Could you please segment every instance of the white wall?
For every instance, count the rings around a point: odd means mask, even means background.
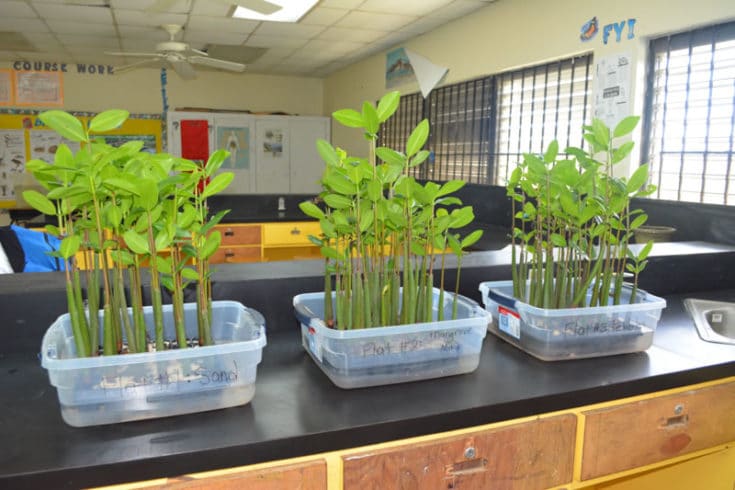
[[[648,38],[735,18],[735,0],[619,0],[608,2],[584,0],[499,0],[470,15],[399,45],[409,49],[450,70],[442,84],[450,84],[519,67],[541,63],[588,52],[601,56],[626,51],[633,55],[637,79],[633,86],[634,102],[633,113],[641,115],[644,87],[642,83]],[[359,110],[363,100],[377,100],[385,91],[385,56],[386,50],[329,76],[325,83],[325,114],[347,107]],[[607,23],[636,18],[635,38],[616,43],[613,36],[604,46],[601,32],[591,41],[584,43],[579,38],[581,26],[596,15],[601,28]],[[367,146],[359,131],[332,124],[332,142],[357,155],[367,155]],[[403,93],[417,92],[418,87],[415,83],[398,88]]]
[[[316,78],[263,75],[246,73],[235,74],[205,70],[198,70],[197,80],[183,81],[171,70],[167,70],[167,93],[170,110],[180,107],[192,107],[259,112],[281,111],[293,114],[321,116],[324,107],[323,80]],[[114,107],[126,109],[134,113],[161,113],[162,107],[160,69],[144,68],[118,74],[106,75],[77,73],[76,65],[70,63],[64,77],[64,110],[99,111]],[[12,69],[12,62],[0,62],[0,67]],[[48,61],[55,61],[50,54]]]

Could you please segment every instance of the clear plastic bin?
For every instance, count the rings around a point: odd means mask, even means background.
[[[621,304],[613,306],[555,309],[538,308],[513,298],[512,281],[482,282],[479,286],[486,309],[492,314],[492,322],[489,328],[492,333],[534,356],[545,361],[551,361],[595,357],[643,351],[651,346],[658,321],[666,304],[665,300],[639,289],[634,304],[628,304],[632,290],[628,284],[624,285],[621,296]]]
[[[338,330],[327,327],[323,321],[324,292],[302,294],[294,297],[293,302],[296,316],[301,323],[302,341],[304,348],[335,385],[345,389],[400,383],[462,374],[476,370],[479,364],[482,344],[485,337],[490,316],[479,304],[465,297],[458,297],[457,319],[354,330]],[[445,293],[443,306],[445,318],[451,318],[453,294]],[[439,290],[434,288],[434,318],[437,318]]]
[[[154,352],[82,358],[77,358],[69,314],[62,315],[49,327],[42,341],[42,366],[48,370],[50,381],[57,389],[63,419],[71,426],[85,426],[107,424],[205,411],[246,404],[254,397],[256,369],[266,342],[264,319],[261,314],[234,301],[213,301],[212,306],[212,336],[216,345]],[[197,305],[192,303],[184,306],[187,337],[195,337],[197,329]],[[165,338],[175,339],[171,305],[163,305]],[[149,337],[155,338],[152,327],[152,307],[145,307],[144,311]]]

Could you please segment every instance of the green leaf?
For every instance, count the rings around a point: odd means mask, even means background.
[[[171,259],[158,256],[154,259],[156,262],[156,266],[159,272],[165,274],[172,274],[172,266]]]
[[[220,192],[226,188],[231,183],[234,178],[234,173],[230,172],[224,172],[219,174],[210,181],[205,187],[200,197],[201,199],[205,199]]]
[[[181,274],[184,279],[194,281],[198,281],[199,277],[196,271],[193,269],[187,267],[181,270]]]
[[[549,145],[544,155],[544,162],[549,163],[553,162],[556,158],[559,150],[559,145],[557,140],[553,140]]]
[[[367,195],[368,199],[373,202],[378,201],[383,195],[383,187],[380,181],[376,180],[369,180],[366,187]]]
[[[616,126],[613,132],[613,136],[616,138],[621,137],[630,133],[634,130],[640,120],[640,116],[628,116],[619,122]]]
[[[412,156],[422,149],[428,138],[429,134],[429,123],[427,119],[423,119],[416,127],[408,138],[406,146],[406,156],[410,158]]]
[[[436,196],[437,197],[441,197],[455,192],[465,186],[465,182],[462,180],[452,180],[446,182],[442,184]]]
[[[81,243],[81,238],[76,235],[71,235],[64,238],[61,242],[59,248],[59,253],[64,260],[68,259],[76,254],[80,247]]]
[[[63,137],[76,142],[85,142],[89,141],[88,137],[80,120],[68,113],[60,110],[50,110],[42,113],[38,116],[44,124],[58,133]]]
[[[605,147],[609,146],[610,138],[610,133],[609,128],[605,125],[603,121],[599,119],[594,119],[592,123],[592,131],[594,138],[600,146]]]
[[[204,173],[205,177],[211,177],[216,171],[220,169],[225,160],[229,157],[230,153],[222,149],[218,149],[218,150],[212,153],[209,158],[204,168]]]
[[[366,232],[372,225],[374,221],[374,216],[372,212],[367,212],[362,214],[360,218],[359,227],[361,233]]]
[[[391,165],[401,166],[401,170],[406,164],[406,157],[402,154],[390,148],[384,147],[380,147],[376,149],[376,156],[381,160]]]
[[[141,255],[150,254],[150,249],[147,240],[142,236],[137,233],[133,230],[128,230],[123,233],[123,237],[128,248],[137,254]]]
[[[141,195],[141,191],[139,188],[139,182],[133,175],[125,175],[122,177],[114,177],[106,178],[103,182],[104,186],[114,191],[122,190],[134,195],[139,196]]]
[[[157,251],[163,250],[169,247],[171,243],[173,238],[170,234],[167,229],[164,228],[156,234],[155,239],[155,247]]]
[[[62,167],[69,168],[74,166],[74,157],[72,152],[69,147],[65,144],[61,143],[57,148],[56,152],[54,156],[54,165],[58,167]]]
[[[653,247],[654,242],[650,239],[639,253],[637,257],[637,261],[641,261],[647,258],[651,251]]]
[[[557,247],[565,247],[567,246],[567,242],[564,236],[561,235],[556,233],[552,233],[550,237],[550,239],[553,245]]]
[[[628,194],[636,192],[645,184],[648,179],[648,163],[643,165],[639,166],[631,176],[626,185],[626,190]]]
[[[22,194],[24,200],[35,209],[46,215],[56,215],[56,207],[48,198],[39,192],[34,190],[25,190]]]
[[[635,218],[630,224],[630,230],[634,230],[638,228],[644,224],[647,220],[648,216],[645,214],[641,214]]]
[[[348,208],[352,206],[352,200],[345,196],[337,194],[328,194],[324,196],[324,201],[330,208],[335,209],[344,209]]]
[[[304,214],[315,219],[320,220],[325,216],[323,211],[315,204],[311,201],[304,201],[299,204],[299,207]]]
[[[364,123],[364,128],[369,134],[374,135],[378,132],[380,126],[379,117],[377,112],[374,106],[370,102],[364,101],[362,109],[362,116]]]
[[[89,130],[95,132],[105,132],[119,127],[129,118],[129,112],[125,110],[113,109],[111,110],[107,110],[96,115],[89,123]]]
[[[461,242],[461,249],[465,249],[471,246],[477,242],[481,238],[483,234],[483,230],[475,230],[465,237]]]
[[[614,150],[612,156],[611,163],[615,164],[623,160],[631,152],[634,147],[634,141],[629,141]]]
[[[122,220],[122,213],[121,209],[117,206],[113,204],[114,205],[110,206],[107,212],[107,219],[111,227],[115,229],[119,228]]]
[[[216,252],[219,247],[221,243],[221,235],[219,231],[215,230],[208,235],[206,240],[200,252],[200,256],[202,260],[209,258]]]
[[[321,157],[327,164],[331,166],[335,166],[339,164],[340,160],[339,156],[334,148],[330,143],[323,139],[318,139],[316,143],[316,147],[318,152]]]
[[[340,173],[330,173],[324,176],[323,182],[326,186],[335,192],[344,195],[353,195],[357,193],[357,190],[355,184],[349,180],[346,176]]]
[[[336,250],[333,248],[324,246],[320,248],[321,255],[328,259],[332,259],[340,262],[344,260],[344,256],[342,255]]]
[[[393,91],[384,95],[379,101],[377,109],[377,113],[380,123],[384,122],[392,116],[398,108],[400,101],[400,93],[397,91]]]
[[[336,120],[345,126],[349,127],[360,128],[365,128],[365,123],[363,117],[360,113],[354,110],[350,109],[343,109],[341,110],[335,111],[332,115]]]

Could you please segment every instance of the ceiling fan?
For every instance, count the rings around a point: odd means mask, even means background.
[[[183,79],[188,80],[196,78],[196,72],[193,65],[200,65],[233,72],[243,72],[245,68],[244,64],[209,57],[206,52],[192,48],[187,43],[175,41],[175,37],[181,30],[183,26],[172,24],[167,24],[160,26],[169,33],[170,40],[155,45],[155,52],[142,53],[138,52],[106,52],[107,55],[118,56],[148,58],[141,61],[122,66],[116,68],[116,73],[143,66],[162,63],[171,68]]]

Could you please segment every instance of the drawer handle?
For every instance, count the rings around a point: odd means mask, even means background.
[[[478,458],[476,459],[459,462],[447,466],[445,471],[448,477],[453,477],[483,472],[487,471],[488,460],[484,458]]]
[[[290,232],[291,235],[300,235],[301,233],[301,231],[297,228],[293,228]]]
[[[662,425],[663,428],[678,428],[686,426],[688,423],[688,414],[680,415],[670,417],[665,419],[664,423]]]
[[[235,253],[231,251],[226,251],[224,255],[226,258],[230,258],[235,257]]]
[[[235,236],[234,235],[234,231],[232,229],[228,228],[224,233],[224,236],[229,237]]]

